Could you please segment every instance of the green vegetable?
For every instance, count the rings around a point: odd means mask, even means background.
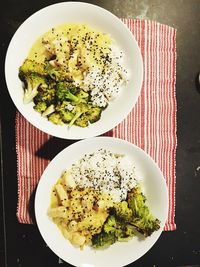
[[[90,108],[86,114],[88,119],[90,122],[91,123],[93,123],[97,121],[101,118],[101,114],[102,110],[100,107],[90,107]]]
[[[114,208],[114,212],[115,216],[116,217],[118,221],[126,222],[130,222],[132,219],[132,215],[133,215],[132,211],[128,206],[128,205],[127,201],[124,201],[120,202],[116,204],[115,204]]]
[[[104,224],[101,232],[92,238],[92,246],[95,248],[103,248],[109,246],[117,241],[126,241],[130,239],[134,236],[139,232],[143,234],[146,237],[152,234],[152,233],[160,228],[160,221],[153,216],[150,212],[148,207],[145,205],[146,200],[139,186],[136,186],[132,191],[128,193],[128,200],[120,202],[115,204],[113,208],[110,208],[109,213],[110,214]]]
[[[55,111],[55,107],[53,104],[49,106],[42,114],[43,117],[49,116],[51,114]]]
[[[63,124],[62,118],[60,117],[59,113],[54,112],[54,113],[51,114],[48,118],[48,120],[54,123],[54,124],[61,125]]]
[[[87,115],[84,114],[82,115],[78,118],[76,120],[74,123],[76,125],[83,128],[88,126],[89,125],[89,121]]]
[[[124,241],[128,239],[134,235],[135,233],[132,231],[131,230],[129,224],[124,220],[122,220],[122,217],[117,217],[114,215],[110,215],[104,225],[104,227],[103,229],[105,233],[111,233],[115,235],[115,239],[118,241]],[[126,217],[125,218],[126,220]]]
[[[83,102],[88,103],[89,98],[89,94],[83,90],[80,90],[76,95],[78,99],[79,102]]]
[[[23,76],[26,75],[33,73],[34,73],[38,74],[42,76],[46,76],[47,74],[45,69],[45,65],[41,63],[39,63],[33,60],[26,59],[22,65],[20,66],[19,71],[19,77],[22,81],[23,80]]]
[[[74,116],[72,112],[65,110],[64,110],[60,112],[62,120],[64,121],[62,122],[68,123],[72,120]]]
[[[114,243],[116,242],[116,238],[114,233],[105,233],[104,231],[99,234],[93,236],[92,239],[92,246],[97,249],[103,249],[108,247]]]
[[[80,116],[88,111],[88,105],[83,103],[81,103],[79,104],[74,107],[72,112],[74,115],[73,119],[70,121],[69,126],[70,128]]]
[[[71,104],[70,101],[64,101],[62,102],[58,104],[57,103],[56,110],[60,115],[61,118],[64,123],[68,123],[73,119],[74,115],[72,112],[67,109],[67,106]],[[73,106],[72,107],[73,109]]]
[[[116,232],[117,224],[116,218],[113,216],[109,216],[105,224],[104,225],[104,229],[105,233],[114,233]]]
[[[66,73],[64,74],[62,69],[51,66],[47,61],[45,64],[40,64],[33,60],[26,59],[22,65],[19,70],[19,78],[23,81],[24,85],[24,103],[34,102],[34,108],[37,112],[41,113],[43,117],[47,117],[49,121],[50,121],[56,124],[61,124],[66,123],[70,128],[73,124],[82,127],[87,127],[89,123],[93,123],[99,120],[101,116],[102,108],[92,106],[90,102],[90,97],[89,93],[75,86],[69,78]]]
[[[145,205],[146,199],[144,195],[143,195],[139,186],[136,186],[132,191],[128,193],[128,203],[133,213],[133,220],[129,223],[132,225],[140,232],[146,237],[151,235],[152,233],[160,228],[160,221],[151,214],[148,207]]]
[[[34,107],[34,108],[37,112],[42,113],[47,109],[47,106],[45,102],[38,102]]]
[[[71,100],[73,102],[77,102],[79,101],[78,97],[71,93],[71,90],[74,90],[74,85],[73,87],[72,83],[66,82],[59,82],[58,84],[57,82],[56,91],[56,96],[58,100],[58,101]]]
[[[55,96],[55,89],[53,85],[54,84],[49,84],[48,87],[41,87],[41,85],[38,89],[38,93],[34,98],[33,100],[35,104],[39,104],[37,103],[42,102],[46,103],[47,107],[48,106],[52,104],[55,104],[56,103]]]
[[[69,75],[67,71],[65,69],[61,68],[61,66],[58,68],[51,65],[50,65],[48,61],[46,61],[45,68],[44,67],[45,71],[46,75],[47,75],[52,79],[55,81],[59,82],[69,80]]]
[[[94,107],[88,106],[88,110],[77,119],[76,118],[75,125],[82,127],[87,127],[89,124],[90,123],[88,122],[93,123],[99,120],[101,116],[101,110],[102,112],[101,108],[98,107]]]
[[[92,240],[92,246],[95,248],[103,248],[107,247],[111,245],[115,242],[118,241],[123,242],[121,241],[126,241],[128,240],[135,235],[134,227],[129,225],[125,221],[119,220],[114,215],[110,215],[104,224],[103,229],[100,234],[97,234]],[[109,237],[110,235],[110,239]]]
[[[130,238],[136,235],[137,234],[134,226],[133,226],[129,224],[127,225],[126,226],[126,232],[127,238],[128,240],[130,236]]]
[[[26,104],[31,102],[36,95],[37,95],[39,86],[43,86],[42,85],[45,87],[46,86],[46,82],[45,78],[36,73],[33,73],[29,74],[20,72],[20,79],[23,81],[24,85],[24,93],[23,102]]]

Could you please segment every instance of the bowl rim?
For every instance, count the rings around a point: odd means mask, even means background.
[[[123,146],[127,146],[137,154],[142,154],[146,161],[148,161],[150,165],[154,168],[159,176],[158,180],[159,179],[162,191],[162,198],[165,199],[165,205],[160,229],[156,233],[154,240],[148,246],[148,250],[144,249],[145,251],[144,253],[140,251],[132,262],[131,257],[125,264],[129,264],[134,262],[138,259],[144,256],[154,245],[160,237],[164,228],[167,219],[169,207],[168,192],[166,181],[162,172],[158,165],[150,155],[141,148],[134,144],[128,141],[118,138],[103,136],[100,137],[94,137],[78,141],[66,147],[56,155],[46,168],[43,173],[37,187],[35,198],[34,206],[36,218],[37,225],[41,235],[44,240],[48,245],[47,238],[46,233],[43,232],[41,221],[39,218],[38,209],[40,205],[39,197],[42,184],[47,180],[46,173],[48,170],[55,162],[58,163],[63,155],[69,149],[68,153],[69,152],[77,147],[81,148],[85,146],[91,142],[98,142],[104,144],[105,141],[112,144],[117,143]],[[58,252],[55,247],[52,247],[52,242],[49,246],[54,253],[60,257],[62,253]],[[70,260],[66,262],[68,262],[71,264],[75,264]],[[88,264],[92,264],[89,261]],[[112,263],[111,266],[115,266]],[[67,259],[62,259],[65,260]]]
[[[128,115],[131,111],[135,105],[140,95],[143,82],[144,70],[143,64],[143,60],[140,48],[137,41],[136,41],[135,37],[127,26],[123,23],[121,19],[111,12],[106,9],[94,4],[78,1],[80,2],[74,2],[70,1],[68,2],[62,2],[53,4],[46,6],[32,14],[27,18],[22,23],[15,32],[11,39],[6,52],[4,68],[5,78],[8,91],[11,98],[16,108],[25,118],[28,121],[34,126],[45,133],[49,134],[56,137],[61,138],[75,140],[94,137],[95,136],[101,135],[111,130],[123,121]],[[10,84],[9,64],[10,52],[13,48],[18,35],[23,31],[23,27],[30,21],[35,17],[38,16],[44,12],[48,12],[48,10],[55,7],[70,6],[68,5],[77,6],[91,6],[91,7],[99,10],[105,14],[111,17],[120,24],[120,25],[132,41],[137,49],[138,51],[138,55],[139,67],[138,65],[139,73],[138,88],[135,94],[131,96],[133,101],[132,105],[129,104],[128,108],[120,115],[118,120],[114,119],[110,125],[101,126],[98,130],[94,131],[82,132],[82,128],[80,134],[71,135],[69,130],[65,129],[66,133],[61,130],[56,131],[52,131],[51,127],[47,128],[43,125],[38,121],[27,114],[22,110],[24,109],[18,102],[14,96],[9,88],[12,87],[8,84]],[[55,125],[55,129],[58,129],[59,125]]]

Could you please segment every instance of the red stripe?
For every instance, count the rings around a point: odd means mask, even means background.
[[[26,164],[26,159],[23,154],[22,156],[23,160],[23,182],[22,187],[23,191],[22,200],[25,206],[26,205],[27,203],[25,198],[26,182],[26,172],[28,164],[28,160]],[[22,137],[21,142],[22,147],[23,149],[23,145],[24,143],[24,148],[27,153],[28,151],[26,149],[26,123],[23,124],[21,139]],[[24,221],[25,219],[25,214],[24,210],[26,207],[26,206],[22,209],[22,217]]]
[[[172,186],[173,186],[171,182],[170,167],[170,148],[168,144],[167,149],[167,159],[169,160],[169,164],[166,164],[167,175],[168,179],[168,185],[170,189],[169,192],[169,197],[171,200],[171,192]],[[167,133],[168,133],[167,137],[169,141],[169,143],[171,142],[170,127],[170,116],[168,115],[167,114],[170,114],[170,102],[169,94],[166,94],[166,100],[169,104],[167,107],[166,112],[167,112],[166,116],[167,120]],[[170,63],[171,59],[170,57],[170,53],[168,53],[167,62],[167,93],[170,89],[170,87],[169,80],[168,80],[170,76]],[[171,225],[172,221],[171,217],[172,217],[171,201],[170,200],[169,211],[169,216],[168,220],[169,226]],[[168,39],[166,43],[167,45],[167,51],[171,50],[170,49],[169,47],[170,45],[170,41],[171,37],[169,33],[169,28],[167,28],[167,33]]]
[[[17,168],[18,184],[18,200],[17,211],[17,215],[18,221],[20,217],[19,213],[20,215],[21,206],[19,201],[20,199],[20,195],[22,190],[21,183],[22,182],[19,176],[20,176],[21,172],[22,165],[20,161],[19,163],[21,157],[19,144],[19,140],[20,136],[19,132],[20,118],[19,113],[17,113],[16,118],[16,151],[18,152],[17,155]]]

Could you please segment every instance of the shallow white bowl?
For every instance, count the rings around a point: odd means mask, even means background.
[[[41,178],[37,188],[35,200],[35,214],[39,230],[49,248],[58,256],[65,261],[75,266],[82,267],[121,267],[130,263],[136,260],[145,254],[155,243],[161,234],[167,218],[168,206],[168,199],[166,183],[160,170],[155,163],[143,150],[128,142],[120,139],[108,137],[95,137],[79,141],[66,148],[55,157],[46,168]],[[56,226],[47,215],[47,210],[50,204],[50,194],[53,186],[63,171],[81,158],[87,153],[92,153],[101,148],[107,149],[114,153],[116,153],[128,155],[135,165],[136,174],[141,182],[144,193],[147,198],[147,204],[152,212],[161,222],[161,226],[159,230],[155,232],[149,237],[145,239],[138,238],[136,237],[127,242],[119,242],[102,251],[96,251],[87,246],[82,252],[80,249],[74,247],[69,241],[64,238]]]
[[[7,86],[11,97],[18,110],[28,121],[41,130],[51,135],[62,138],[69,139],[82,139],[103,134],[113,128],[125,118],[134,106],[140,93],[143,77],[143,65],[140,50],[134,37],[127,27],[115,15],[100,7],[90,4],[79,2],[64,2],[45,7],[28,18],[18,29],[12,39],[8,48],[5,63],[5,73]],[[53,26],[70,22],[75,23],[88,23],[90,26],[103,32],[109,33],[119,46],[125,52],[125,66],[131,73],[129,82],[119,97],[109,105],[109,107],[103,112],[100,120],[86,128],[82,128],[75,126],[69,129],[66,125],[62,126],[55,125],[44,118],[38,113],[33,110],[33,103],[27,104],[23,104],[23,91],[21,82],[18,77],[18,71],[20,66],[26,58],[31,47],[38,37],[45,33]]]

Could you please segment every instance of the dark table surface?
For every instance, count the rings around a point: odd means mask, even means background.
[[[200,162],[200,89],[197,83],[197,75],[200,70],[200,0],[127,0],[87,1],[105,8],[120,17],[150,19],[177,28],[177,80],[176,85],[177,107],[177,133],[178,141],[176,161],[176,218],[177,230],[172,232],[164,232],[152,249],[141,258],[129,266],[144,267],[163,266],[200,266],[200,172],[198,167]],[[61,262],[46,245],[40,235],[36,225],[25,225],[17,223],[16,214],[17,190],[15,139],[15,117],[16,109],[8,94],[4,76],[4,60],[9,41],[22,22],[29,16],[41,8],[58,1],[38,0],[31,1],[23,0],[6,0],[1,5],[0,14],[0,57],[1,77],[0,81],[1,119],[1,167],[2,172],[0,216],[0,266],[17,267],[46,267],[71,266]]]

